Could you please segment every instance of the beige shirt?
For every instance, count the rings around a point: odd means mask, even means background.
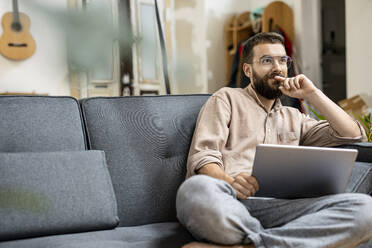
[[[244,89],[238,88],[222,88],[211,96],[202,108],[199,114],[187,162],[187,173],[186,178],[196,174],[194,172],[209,163],[216,163],[229,175],[234,177],[240,173],[245,172],[251,174],[252,170],[256,147],[259,144],[278,144],[293,145],[316,146],[334,146],[346,143],[359,142],[365,139],[365,134],[364,130],[358,122],[358,124],[363,135],[355,138],[341,137],[332,128],[327,121],[318,121],[300,112],[294,108],[282,106],[280,100],[276,100],[272,109],[268,113],[258,98],[251,84]]]

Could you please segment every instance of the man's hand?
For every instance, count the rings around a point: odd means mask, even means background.
[[[232,181],[231,185],[236,191],[237,193],[237,198],[241,200],[247,199],[248,197],[252,196],[258,191],[259,187],[258,183],[255,177],[252,176],[247,173],[240,173],[235,177],[233,183]]]
[[[279,76],[275,76],[275,80],[279,80],[282,84],[279,88],[282,92],[284,94],[294,98],[301,98],[306,99],[313,93],[317,90],[312,81],[302,74],[298,75],[298,76],[290,78],[286,78]]]
[[[327,97],[321,90],[317,89],[311,81],[306,76],[302,74],[292,78],[286,78],[279,76],[275,76],[275,80],[279,81],[283,84],[279,88],[283,94],[296,98],[301,98],[305,99],[312,105],[325,117],[332,127],[340,136],[347,137],[357,137],[362,135],[361,131],[359,127],[347,113],[343,111],[340,107]]]
[[[254,195],[258,191],[259,187],[256,178],[252,176],[247,173],[240,173],[234,178],[225,173],[218,164],[211,163],[204,166],[196,172],[198,174],[202,174],[226,181],[228,183],[234,188],[237,194],[237,198],[242,200]]]

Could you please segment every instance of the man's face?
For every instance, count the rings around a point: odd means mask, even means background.
[[[274,79],[275,76],[287,77],[287,63],[282,63],[281,58],[285,58],[286,54],[285,50],[282,44],[259,44],[254,47],[253,50],[254,55],[252,64],[245,64],[244,69],[246,75],[250,78],[256,89],[257,93],[264,97],[268,99],[275,99],[281,96],[282,92],[279,90],[280,82]]]

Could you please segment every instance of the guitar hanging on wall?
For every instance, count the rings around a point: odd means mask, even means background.
[[[0,38],[0,53],[5,57],[12,60],[23,60],[28,58],[32,56],[36,49],[36,45],[35,41],[31,35],[29,31],[30,25],[30,21],[29,17],[25,14],[18,11],[18,4],[17,0],[13,0],[13,12],[6,12],[2,18],[3,35]]]

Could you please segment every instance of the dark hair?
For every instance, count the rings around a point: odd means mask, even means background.
[[[253,57],[253,49],[256,45],[263,44],[276,44],[278,43],[283,45],[284,47],[284,40],[283,36],[277,33],[273,32],[262,32],[264,33],[259,33],[251,37],[244,43],[243,48],[243,59],[242,57],[243,62],[248,63],[252,63]]]

